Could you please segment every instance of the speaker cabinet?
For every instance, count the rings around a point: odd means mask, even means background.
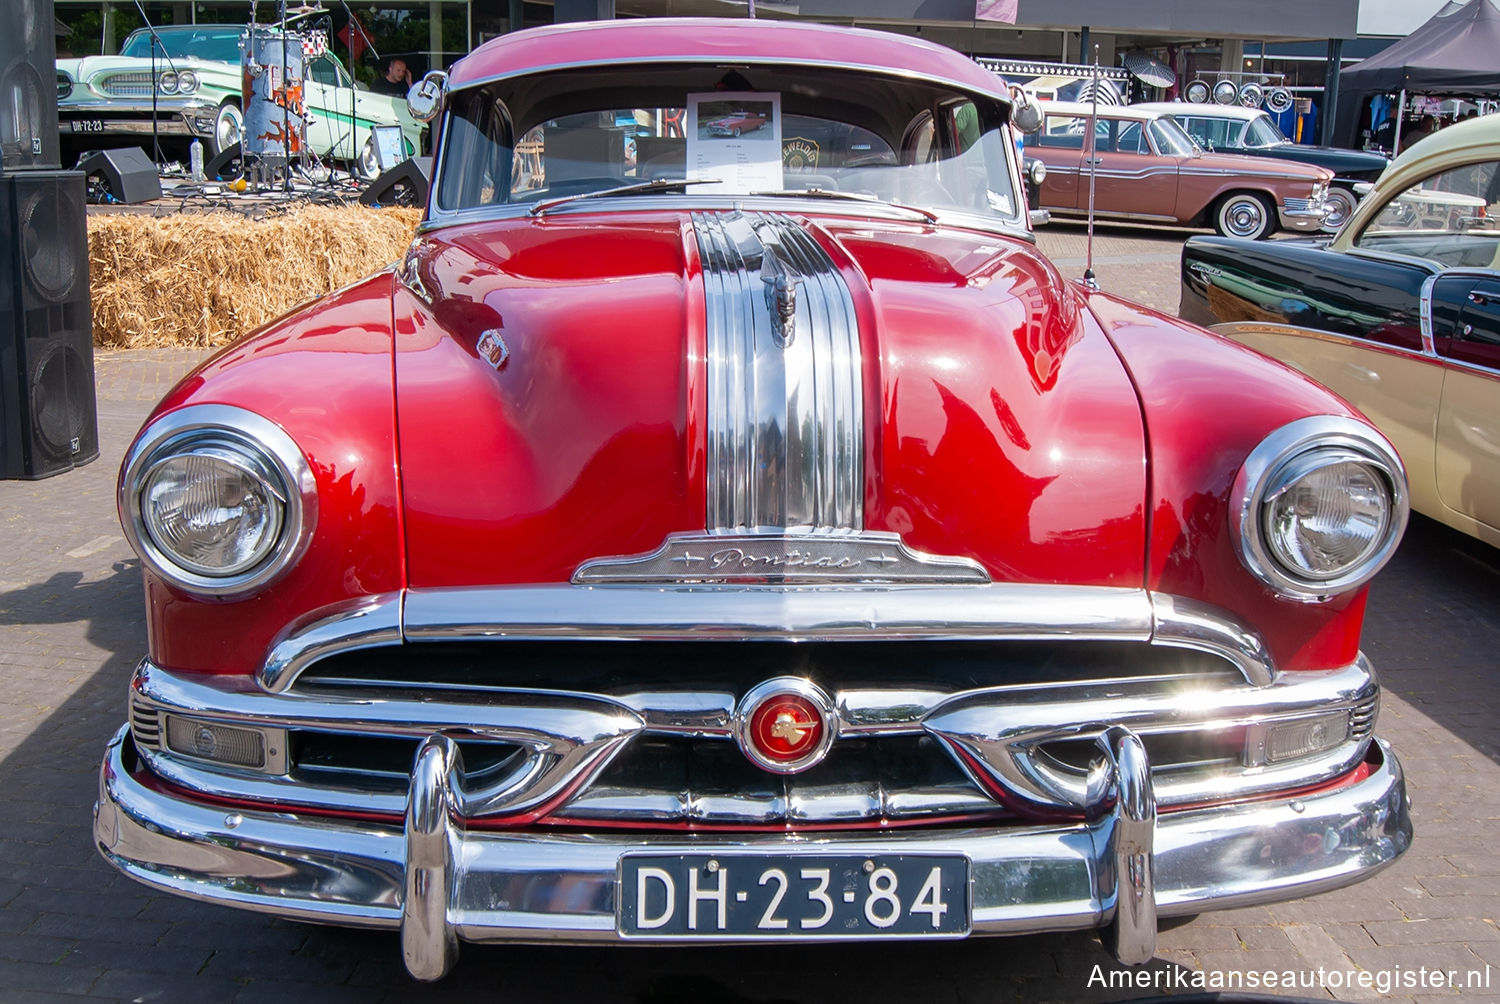
[[[433,157],[412,157],[380,175],[360,196],[360,203],[369,206],[406,206],[425,207],[427,202],[433,163]]]
[[[54,6],[52,0],[0,0],[0,172],[60,166],[59,156]]]
[[[84,154],[78,161],[77,170],[83,172],[91,189],[98,183],[108,194],[110,199],[94,199],[91,194],[90,201],[111,201],[130,204],[148,202],[161,197],[162,191],[156,166],[140,146],[92,151]]]
[[[95,460],[99,454],[89,292],[84,175],[80,172],[31,170],[0,176],[0,478],[40,479]]]

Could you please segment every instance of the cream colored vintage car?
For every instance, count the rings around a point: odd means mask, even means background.
[[[1330,241],[1281,241],[1271,245],[1204,237],[1189,240],[1183,254],[1181,315],[1288,363],[1326,384],[1365,412],[1398,447],[1410,476],[1413,509],[1457,529],[1500,547],[1500,116],[1489,116],[1444,129],[1410,148],[1386,171],[1341,232]]]

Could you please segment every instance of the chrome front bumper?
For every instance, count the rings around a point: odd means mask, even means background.
[[[137,880],[173,893],[311,921],[401,930],[406,967],[420,979],[439,979],[456,960],[457,942],[596,942],[621,940],[616,913],[621,855],[646,849],[655,854],[734,852],[868,854],[929,852],[964,855],[971,863],[972,929],[974,934],[1006,934],[1105,927],[1107,944],[1124,963],[1143,962],[1154,952],[1156,918],[1293,898],[1350,884],[1391,862],[1408,848],[1412,833],[1402,772],[1390,750],[1378,740],[1370,746],[1368,777],[1308,794],[1164,813],[1158,817],[1144,748],[1132,733],[1118,725],[1098,737],[1106,776],[1085,822],[926,830],[860,831],[806,835],[751,833],[641,836],[538,831],[466,831],[455,809],[456,748],[444,735],[432,735],[418,748],[403,826],[293,813],[227,810],[142,783],[128,727],[116,734],[105,755],[95,821],[95,842],[108,861]]]
[[[199,98],[158,98],[155,110],[150,99],[125,99],[90,99],[60,103],[58,108],[60,129],[66,135],[152,135],[153,129],[152,114],[156,121],[155,131],[160,135],[209,137],[213,135],[214,124],[218,106]],[[100,130],[76,129],[72,122],[101,122]]]
[[[1278,206],[1278,216],[1282,228],[1301,232],[1313,232],[1321,229],[1326,219],[1333,211],[1333,207],[1320,202],[1315,208],[1290,208],[1285,205]]]

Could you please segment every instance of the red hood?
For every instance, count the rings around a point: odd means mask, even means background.
[[[410,583],[419,586],[566,581],[588,559],[653,551],[669,533],[705,530],[708,387],[704,275],[692,223],[686,214],[645,213],[605,218],[580,214],[448,228],[425,236],[408,262],[417,279],[398,288],[395,306],[398,418]],[[997,580],[1139,585],[1144,581],[1146,462],[1139,401],[1110,343],[1051,266],[1028,244],[987,234],[901,224],[799,219],[837,267],[852,297],[864,362],[864,529],[896,531],[917,551],[977,558]],[[479,348],[485,330],[491,360],[503,341],[505,359],[497,368]]]

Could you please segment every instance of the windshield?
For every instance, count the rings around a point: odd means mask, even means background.
[[[1290,142],[1281,132],[1272,119],[1268,115],[1262,114],[1250,121],[1244,137],[1245,145],[1249,147],[1266,147],[1283,144]]]
[[[568,71],[509,80],[454,94],[449,106],[434,205],[440,212],[527,205],[661,179],[698,181],[684,192],[693,199],[714,195],[796,197],[806,193],[832,212],[871,199],[927,210],[994,217],[1014,226],[1024,209],[1015,192],[1014,148],[1006,122],[1008,107],[997,99],[961,93],[930,82],[814,67],[625,66]],[[830,192],[858,198],[829,200]]]
[[[1161,154],[1173,156],[1192,156],[1199,152],[1197,144],[1175,119],[1168,115],[1151,121],[1150,127],[1153,138]]]
[[[240,62],[239,39],[243,29],[239,27],[196,26],[192,27],[157,29],[161,43],[156,49],[156,57],[170,59],[189,58],[234,63]],[[152,40],[149,31],[139,30],[129,36],[119,52],[121,56],[148,59],[152,57]]]

